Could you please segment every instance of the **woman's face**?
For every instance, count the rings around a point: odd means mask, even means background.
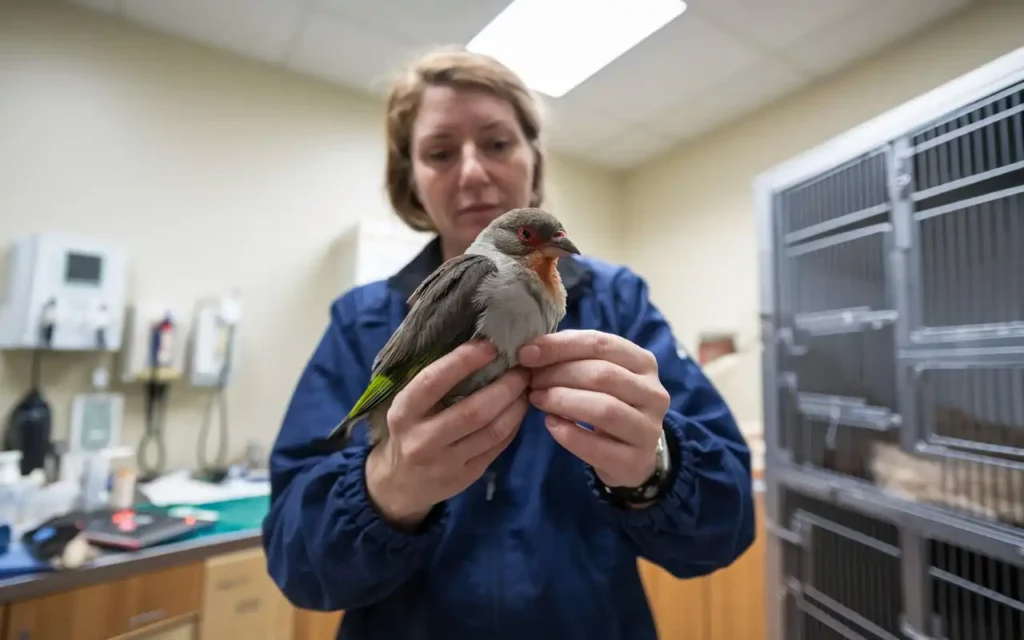
[[[431,85],[425,92],[412,131],[412,166],[416,193],[441,236],[447,258],[464,251],[486,225],[509,209],[528,206],[531,198],[535,161],[535,156],[519,124],[512,104],[484,92]]]

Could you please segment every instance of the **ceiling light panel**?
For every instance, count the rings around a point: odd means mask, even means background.
[[[514,0],[468,43],[467,49],[496,58],[520,75],[525,83],[534,90],[554,98],[561,97],[658,30],[681,15],[686,10],[686,3],[681,0]]]

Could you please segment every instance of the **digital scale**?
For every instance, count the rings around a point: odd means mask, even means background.
[[[85,522],[82,532],[88,542],[97,546],[110,547],[126,550],[136,550],[165,542],[210,528],[215,524],[215,520],[199,518],[194,515],[174,515],[158,512],[122,510],[116,512],[92,514]]]

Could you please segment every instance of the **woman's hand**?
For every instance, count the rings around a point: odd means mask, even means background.
[[[546,423],[553,437],[568,450],[593,467],[599,478],[608,486],[636,487],[643,483],[654,473],[657,443],[663,430],[663,419],[670,406],[670,396],[659,381],[657,360],[650,352],[621,337],[603,332],[566,330],[540,337],[522,348],[519,353],[520,364],[532,369],[530,401],[539,409],[547,413]],[[584,423],[593,427],[592,431],[576,424]]]
[[[372,449],[366,463],[366,481],[370,497],[384,517],[397,527],[412,528],[427,516],[434,505],[460,492],[479,479],[490,464],[514,438],[529,405],[525,391],[530,374],[521,368],[514,369],[455,405],[436,413],[432,412],[442,397],[459,382],[494,359],[496,351],[489,343],[472,343],[458,348],[421,371],[395,398],[388,413],[389,437],[382,445]]]

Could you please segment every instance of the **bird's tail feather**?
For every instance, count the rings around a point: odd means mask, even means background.
[[[363,416],[359,414],[354,415],[350,413],[324,438],[316,442],[317,448],[327,453],[342,450],[347,446],[351,438],[353,428]]]

